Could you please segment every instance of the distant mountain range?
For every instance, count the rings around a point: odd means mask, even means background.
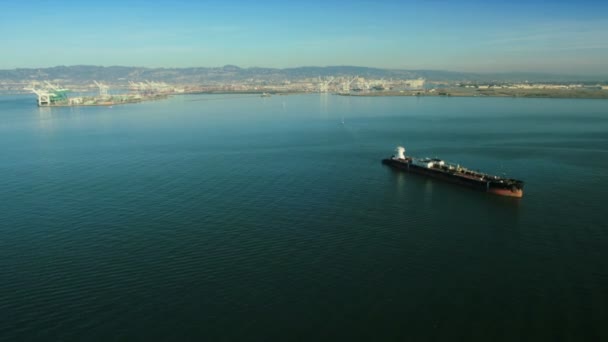
[[[367,78],[394,78],[403,79],[424,78],[430,81],[444,81],[453,82],[460,81],[483,82],[521,82],[525,81],[534,82],[604,82],[608,81],[608,75],[594,76],[564,75],[537,73],[516,72],[512,73],[475,73],[429,70],[403,70],[350,66],[304,67],[278,69],[274,68],[242,68],[232,65],[220,67],[168,68],[153,68],[114,66],[107,67],[97,66],[77,65],[75,66],[61,66],[46,68],[23,68],[8,70],[0,70],[0,81],[9,82],[21,82],[31,80],[52,80],[57,82],[74,83],[89,83],[95,80],[111,83],[125,83],[129,81],[159,81],[171,83],[193,84],[219,83],[254,79],[272,82],[308,78],[335,76],[353,76],[357,75]]]

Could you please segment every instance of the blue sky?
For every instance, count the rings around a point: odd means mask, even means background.
[[[354,65],[386,68],[429,69],[488,72],[497,71],[531,71],[573,74],[608,74],[608,1],[441,1],[385,1],[378,4],[371,1],[262,1],[258,3],[246,1],[122,1],[87,2],[86,1],[14,1],[4,4],[0,16],[0,69],[86,64],[161,67],[216,66],[233,64],[245,67],[294,67],[299,66]]]

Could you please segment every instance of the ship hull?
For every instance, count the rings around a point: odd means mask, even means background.
[[[523,190],[519,189],[506,189],[496,188],[492,188],[487,191],[487,192],[493,194],[503,196],[520,198],[523,197]]]
[[[510,185],[502,184],[496,181],[483,180],[475,178],[459,176],[434,169],[427,168],[416,165],[408,161],[404,161],[396,160],[392,158],[383,159],[382,163],[400,170],[425,176],[468,187],[476,190],[485,192],[496,195],[520,198],[523,196],[523,189]]]

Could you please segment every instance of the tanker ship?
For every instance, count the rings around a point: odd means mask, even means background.
[[[405,155],[405,148],[399,146],[396,150],[397,154],[389,158],[383,159],[382,163],[400,170],[427,176],[462,185],[478,190],[498,195],[521,198],[523,194],[524,181],[501,177],[487,174],[475,171],[456,165],[448,163],[440,159],[434,158],[426,158],[418,159]]]

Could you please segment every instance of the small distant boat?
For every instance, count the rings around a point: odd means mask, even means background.
[[[265,93],[265,92],[261,94],[261,97],[271,97],[271,94],[269,93]]]

